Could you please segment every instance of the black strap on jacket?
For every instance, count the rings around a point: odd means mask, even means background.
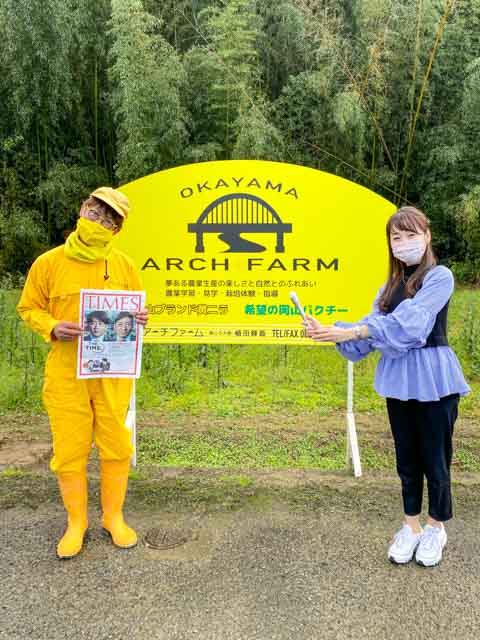
[[[447,330],[449,299],[447,302],[437,315],[434,325],[431,332],[427,338],[426,344],[421,348],[429,347],[448,346]],[[392,313],[400,303],[407,298],[405,291],[406,282],[402,280],[393,292],[392,298],[386,313]],[[411,269],[407,267],[405,271],[405,276],[407,276],[407,280],[413,273]]]

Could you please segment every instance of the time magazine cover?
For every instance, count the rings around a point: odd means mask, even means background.
[[[143,334],[143,326],[137,324],[134,313],[145,307],[145,292],[139,291],[99,290],[84,289],[80,290],[80,324],[84,330],[78,341],[77,378],[99,378],[103,377],[118,378],[136,378],[140,377]]]

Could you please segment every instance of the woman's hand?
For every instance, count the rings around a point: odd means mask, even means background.
[[[315,341],[320,342],[330,342],[339,343],[355,339],[355,336],[351,328],[344,328],[333,325],[322,325],[314,318],[310,316],[307,316],[308,321],[308,325],[306,325],[306,335]]]
[[[148,320],[148,309],[145,308],[135,313],[135,318],[138,324],[145,326],[147,324]]]

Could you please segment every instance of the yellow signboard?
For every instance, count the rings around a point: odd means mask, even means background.
[[[295,290],[306,313],[329,325],[337,320],[357,320],[368,312],[378,287],[385,281],[387,272],[386,220],[395,210],[394,205],[368,189],[334,175],[300,166],[262,161],[225,161],[194,164],[153,174],[120,187],[131,201],[132,211],[116,245],[133,258],[142,275],[150,316],[145,341],[155,343],[226,343],[313,344],[304,334],[300,317],[288,294]]]

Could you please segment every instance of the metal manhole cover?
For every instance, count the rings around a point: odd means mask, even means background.
[[[188,538],[185,532],[181,530],[175,529],[152,528],[145,534],[144,541],[145,545],[149,548],[159,550],[170,549],[185,544]]]

